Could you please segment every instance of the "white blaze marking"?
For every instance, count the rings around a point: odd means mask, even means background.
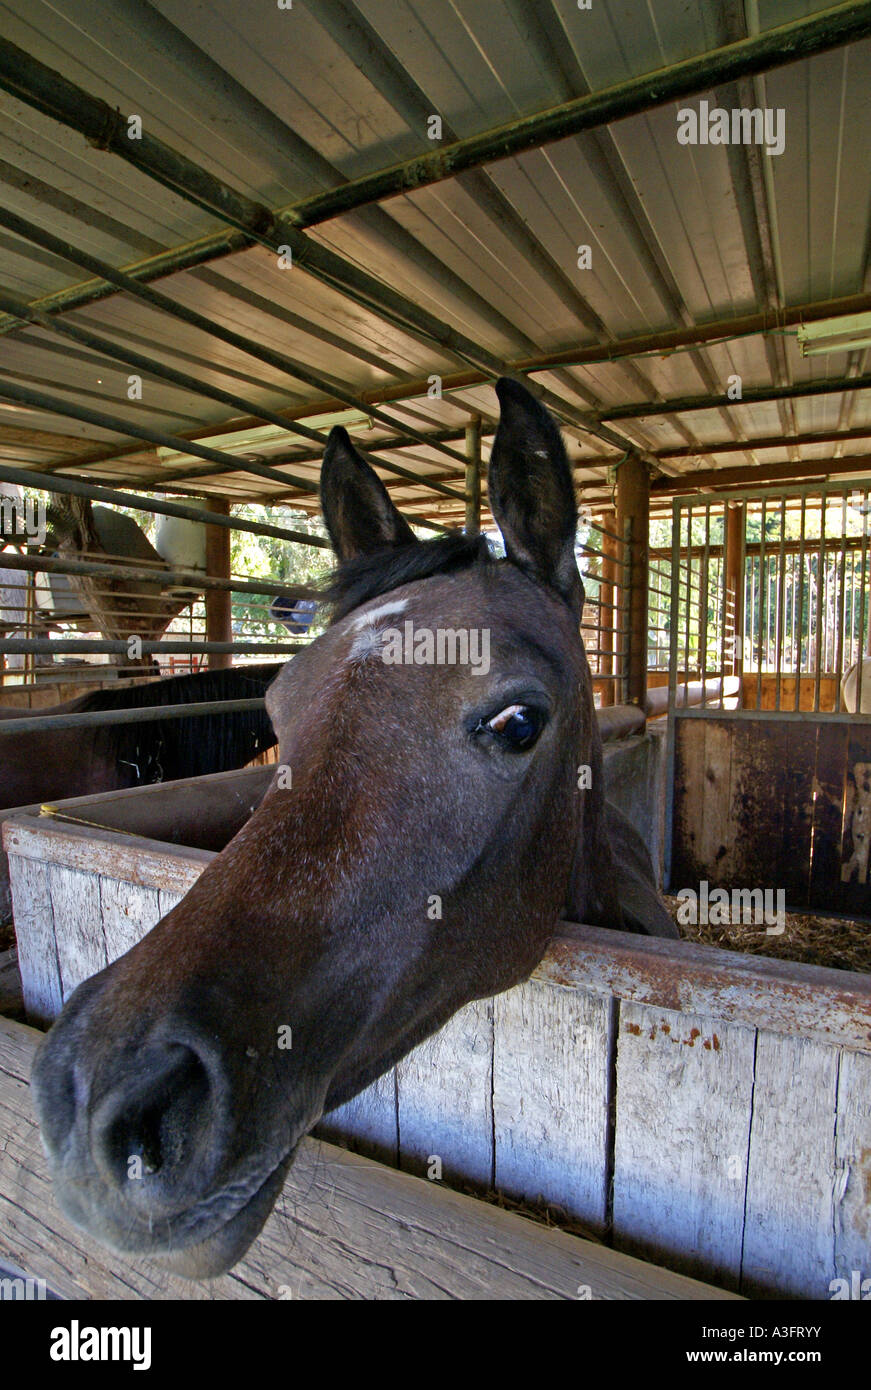
[[[376,625],[380,619],[394,616],[405,611],[409,601],[405,599],[395,599],[358,614],[350,623],[350,630],[356,633],[350,649],[348,660],[353,661],[364,660],[380,652],[382,644],[381,639],[383,629],[379,630]]]
[[[372,625],[381,618],[403,612],[406,608],[409,601],[405,599],[390,601],[381,605],[376,608],[365,611],[352,620],[351,626],[353,630],[359,630],[363,627]]]

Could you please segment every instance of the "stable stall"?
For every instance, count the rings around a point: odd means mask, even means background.
[[[844,915],[871,932],[871,609],[868,547],[871,305],[867,281],[871,165],[863,139],[871,64],[871,3],[696,7],[660,0],[627,18],[619,6],[441,0],[240,7],[121,2],[95,12],[87,0],[11,0],[0,46],[0,258],[0,774],[28,791],[0,793],[0,909],[11,903],[15,933],[0,937],[0,1004],[27,1017],[0,1025],[0,1269],[67,1297],[209,1297],[141,1260],[122,1266],[62,1224],[54,1211],[26,1093],[37,1041],[77,986],[127,951],[179,902],[257,808],[274,776],[275,739],[250,659],[294,660],[322,630],[321,586],[333,562],[318,485],[330,430],[344,429],[400,514],[403,537],[497,536],[487,472],[498,426],[493,382],[522,379],[562,433],[579,511],[574,553],[585,584],[579,615],[604,751],[605,791],[640,833],[667,893],[742,914],[778,894],[778,911]],[[318,1126],[259,1242],[211,1291],[218,1298],[573,1298],[832,1297],[835,1287],[865,1288],[871,1223],[871,974],[739,949],[562,924],[530,980],[469,1006]],[[204,761],[174,772],[159,724],[179,728]],[[193,682],[170,699],[165,677]]]

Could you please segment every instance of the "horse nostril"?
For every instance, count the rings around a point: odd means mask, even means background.
[[[142,1117],[141,1145],[143,1170],[148,1176],[159,1172],[163,1164],[163,1150],[161,1142],[160,1123],[160,1114],[153,1112]]]
[[[201,1181],[204,1163],[208,1161],[212,1087],[206,1067],[197,1054],[186,1045],[170,1044],[148,1048],[143,1056],[138,1057],[135,1070],[120,1079],[100,1103],[92,1119],[92,1151],[99,1168],[134,1201],[163,1197],[172,1203]]]

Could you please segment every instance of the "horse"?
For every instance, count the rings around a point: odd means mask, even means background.
[[[495,558],[485,539],[457,534],[419,541],[342,428],[331,430],[321,470],[321,505],[338,564],[328,595],[332,620],[322,635],[286,665],[266,695],[282,759],[262,804],[176,907],[134,948],[75,990],[37,1053],[32,1089],[58,1202],[71,1220],[117,1252],[147,1255],[187,1278],[212,1278],[233,1266],[256,1237],[277,1197],[300,1140],[325,1114],[355,1096],[471,1000],[494,995],[530,977],[563,918],[666,937],[678,934],[656,891],[650,858],[640,838],[606,802],[590,672],[579,630],[584,591],[575,560],[576,502],[565,448],[553,419],[521,384],[503,377],[496,388],[502,411],[489,466],[489,504],[505,541],[505,559]]]
[[[855,662],[848,669],[842,678],[840,692],[840,707],[842,711],[856,713],[857,709],[857,704],[859,677],[859,662]],[[861,663],[861,709],[857,712],[864,713],[871,713],[871,658],[865,656]]]
[[[0,734],[0,809],[62,799],[238,768],[275,745],[276,736],[265,709],[77,728]],[[276,662],[203,672],[97,691],[37,711],[0,707],[0,718],[4,723],[27,718],[123,709],[143,709],[176,704],[193,704],[225,699],[261,698],[284,664]]]

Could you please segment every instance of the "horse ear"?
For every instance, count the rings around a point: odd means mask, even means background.
[[[505,376],[497,381],[495,389],[501,406],[500,422],[492,448],[488,478],[489,504],[504,539],[508,559],[532,577],[558,592],[580,617],[585,595],[575,557],[577,509],[569,462],[559,430],[545,408],[518,382]]]
[[[394,506],[381,480],[355,449],[346,430],[335,426],[329,435],[321,469],[320,494],[323,514],[334,550],[340,561],[348,561],[382,548],[403,546],[417,542],[413,531]]]

